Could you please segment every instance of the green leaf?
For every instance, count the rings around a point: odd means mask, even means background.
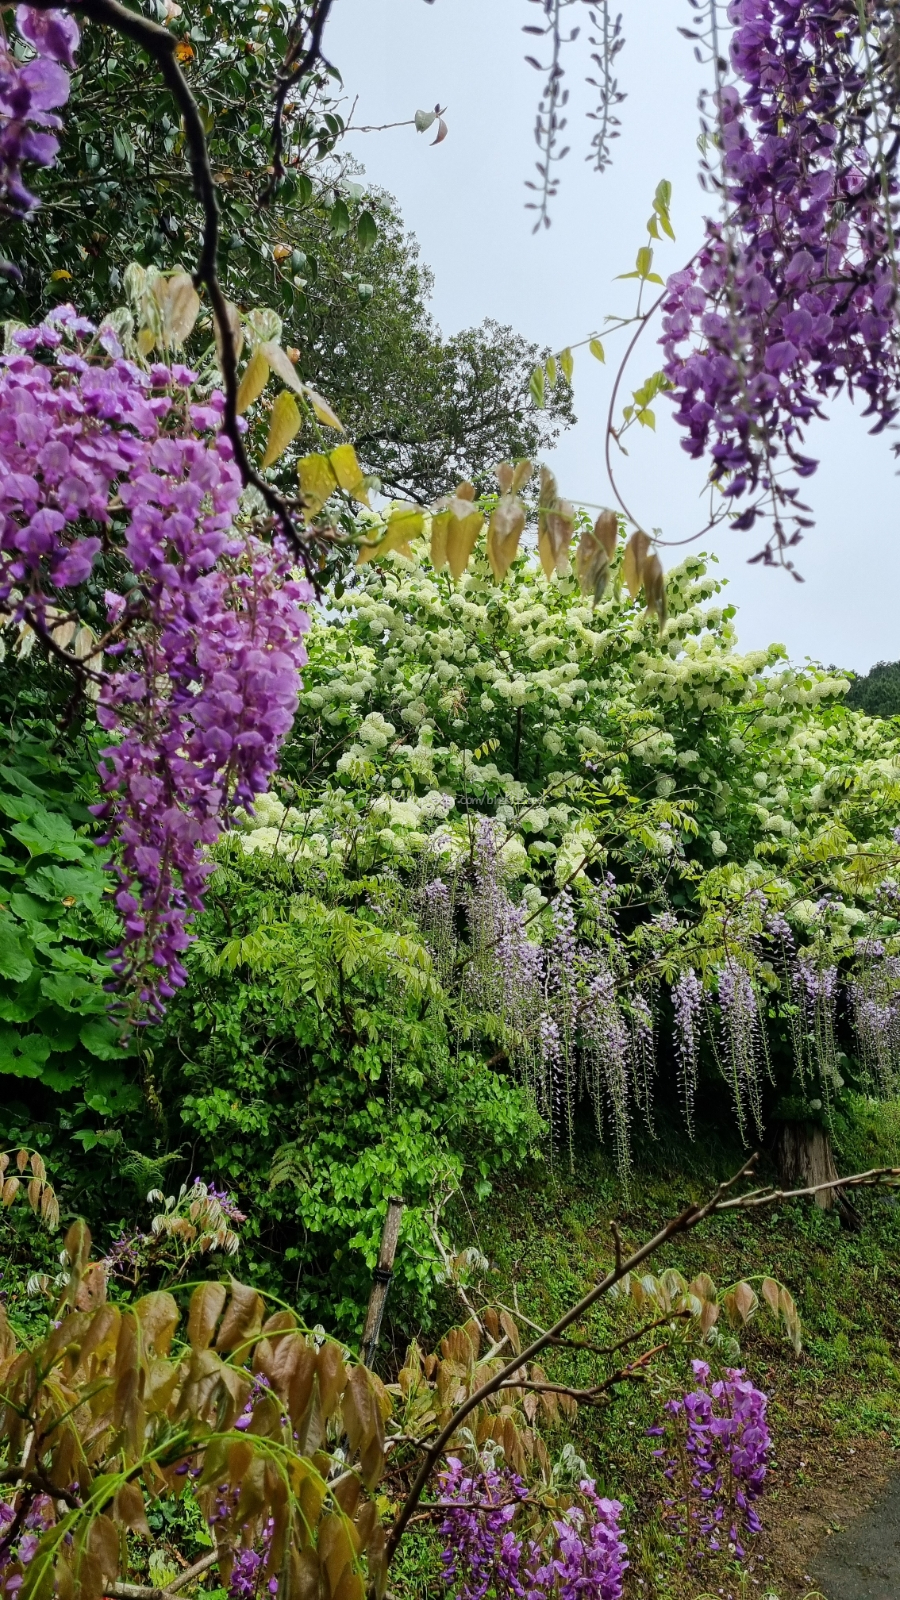
[[[350,226],[350,214],[346,202],[339,197],[335,202],[330,213],[330,220],[332,231],[338,238],[343,237],[348,233]]]
[[[17,926],[8,915],[0,912],[0,975],[18,983],[27,980],[31,974],[33,965],[30,956],[30,947],[23,939]]]
[[[358,219],[356,231],[359,244],[364,249],[369,248],[377,240],[378,230],[376,220],[370,211],[362,211]]]
[[[119,1030],[107,1019],[99,1019],[85,1023],[80,1030],[78,1037],[82,1045],[94,1056],[101,1060],[122,1060],[132,1054],[130,1047],[121,1043]]]
[[[600,363],[605,363],[605,353],[604,348],[600,340],[596,338],[592,338],[589,343],[589,351]]]
[[[529,383],[529,391],[536,405],[541,408],[545,405],[544,368],[539,365],[534,368]]]

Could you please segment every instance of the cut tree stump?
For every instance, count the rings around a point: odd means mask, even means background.
[[[799,1189],[832,1182],[839,1177],[834,1161],[830,1135],[820,1124],[785,1122],[780,1127],[776,1145],[776,1158],[781,1186],[785,1189]],[[836,1206],[843,1224],[857,1231],[862,1227],[862,1216],[839,1187],[822,1191],[814,1196],[816,1205],[822,1209],[829,1210]]]

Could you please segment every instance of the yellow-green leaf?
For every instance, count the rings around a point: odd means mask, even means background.
[[[409,541],[423,532],[424,526],[424,514],[420,508],[410,505],[403,505],[394,509],[389,517],[385,536],[376,544],[364,545],[360,549],[357,559],[357,566],[396,551],[408,557],[411,556]]]
[[[545,402],[545,395],[544,391],[545,381],[544,369],[541,365],[534,367],[529,384],[529,391],[537,407],[543,407]]]
[[[259,350],[263,355],[271,368],[284,384],[298,393],[304,393],[304,386],[298,375],[294,366],[286,352],[277,341],[271,340],[260,344]]]
[[[266,450],[261,465],[264,470],[278,460],[299,432],[301,424],[300,413],[295,400],[288,390],[284,389],[276,397],[272,409]]]
[[[359,464],[354,447],[349,442],[338,446],[329,453],[329,458],[338,486],[359,503],[369,506],[368,491],[365,479]]]
[[[320,453],[314,453],[301,458],[297,465],[301,492],[304,502],[304,515],[308,517],[315,516],[322,508],[337,486],[337,482],[333,468],[328,457]]]
[[[591,338],[589,345],[589,349],[591,354],[602,363],[605,363],[605,355],[604,348],[600,340],[596,338]]]
[[[574,367],[574,361],[571,349],[567,348],[559,355],[559,364],[567,381],[571,384]]]
[[[264,390],[270,371],[269,364],[261,349],[255,349],[242,375],[238,388],[236,407],[238,414],[243,414],[257,400]]]
[[[345,431],[342,424],[329,404],[318,392],[305,384],[304,389],[316,417],[323,424],[341,432]]]

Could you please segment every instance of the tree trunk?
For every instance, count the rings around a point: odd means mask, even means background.
[[[832,1182],[838,1177],[828,1132],[818,1124],[785,1122],[780,1128],[776,1148],[776,1156],[781,1186],[786,1189],[799,1189]],[[821,1191],[814,1196],[815,1204],[822,1209],[829,1210],[836,1206],[843,1224],[857,1230],[862,1225],[860,1214],[839,1187]]]

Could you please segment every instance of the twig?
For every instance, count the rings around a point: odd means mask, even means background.
[[[307,25],[303,21],[303,0],[299,0],[292,29],[294,37],[288,49],[276,87],[271,137],[272,151],[272,176],[261,197],[262,204],[267,205],[274,194],[277,184],[284,176],[283,154],[284,150],[283,120],[286,99],[292,85],[310,71],[319,61],[323,61],[322,50],[322,36],[334,0],[313,0],[312,13]],[[302,45],[308,27],[309,41],[301,56]]]
[[[105,1593],[112,1600],[166,1600],[215,1564],[219,1560],[218,1550],[213,1550],[179,1574],[169,1583],[163,1587],[148,1586],[124,1582],[106,1586]]]

